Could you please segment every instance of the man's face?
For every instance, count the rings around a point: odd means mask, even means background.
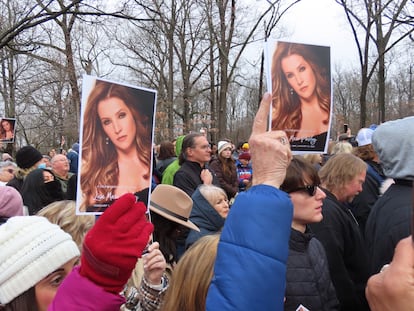
[[[211,152],[210,145],[206,138],[207,137],[201,136],[195,138],[195,142],[194,147],[190,148],[188,148],[187,153],[187,159],[190,161],[196,162],[200,164],[202,166],[211,159]]]
[[[63,176],[67,174],[69,170],[69,162],[65,155],[57,155],[53,158],[52,163],[52,170],[58,174],[58,175]]]
[[[358,174],[349,182],[345,184],[339,195],[340,197],[337,199],[342,202],[351,202],[357,194],[359,194],[362,190],[362,186],[365,180],[366,175],[366,171],[361,172],[363,173]]]

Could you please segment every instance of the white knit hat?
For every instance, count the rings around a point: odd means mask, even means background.
[[[220,155],[223,150],[227,148],[232,148],[232,144],[230,142],[226,141],[219,141],[218,144],[218,155]]]
[[[78,247],[69,234],[64,232],[59,226],[51,223],[45,217],[33,216],[18,216],[10,218],[5,224],[0,226],[0,304],[6,304],[32,287],[48,275],[72,259],[80,255]]]

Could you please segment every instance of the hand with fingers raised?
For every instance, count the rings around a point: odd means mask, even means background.
[[[263,97],[261,104],[255,118],[251,135],[249,139],[250,152],[253,170],[253,185],[264,184],[270,185],[278,188],[283,183],[286,173],[287,168],[291,160],[292,156],[288,139],[284,131],[269,131],[267,128],[267,124],[271,101],[271,95],[267,92]]]

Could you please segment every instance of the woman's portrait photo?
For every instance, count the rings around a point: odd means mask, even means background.
[[[12,118],[2,118],[0,122],[0,142],[7,143],[12,143],[14,142],[15,132],[15,127],[16,119]]]
[[[80,165],[80,176],[78,188],[77,207],[78,214],[86,213],[101,214],[116,199],[126,193],[135,193],[140,196],[142,201],[147,202],[149,190],[151,183],[153,120],[155,108],[156,95],[155,91],[134,87],[99,79],[89,76],[84,76],[83,84]]]
[[[270,79],[268,79],[268,86],[271,91],[272,97],[271,130],[284,130],[289,138],[292,150],[297,153],[324,152],[328,141],[332,109],[331,90],[330,47],[279,41],[278,42],[269,43],[268,49],[270,72]]]

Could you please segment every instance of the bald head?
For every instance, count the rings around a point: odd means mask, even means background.
[[[51,164],[53,172],[60,177],[65,178],[67,179],[70,166],[69,165],[69,161],[66,156],[61,154],[56,154],[58,155],[53,156],[51,160]]]

